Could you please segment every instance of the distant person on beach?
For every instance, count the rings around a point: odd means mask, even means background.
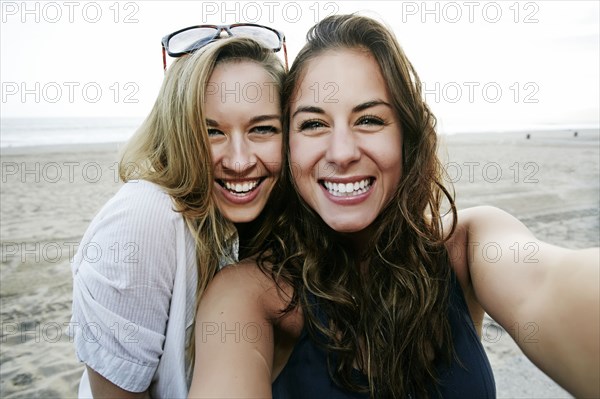
[[[197,348],[194,375],[189,397],[232,398],[268,397],[281,398],[494,398],[496,394],[492,371],[480,341],[484,311],[509,331],[530,360],[574,395],[598,398],[600,301],[599,249],[569,250],[541,242],[518,220],[497,208],[481,207],[457,211],[450,191],[444,187],[443,168],[436,154],[435,119],[424,101],[418,76],[391,31],[377,21],[352,14],[326,17],[308,32],[308,42],[297,56],[284,84],[284,144],[287,148],[286,182],[298,192],[274,228],[280,239],[256,257],[222,270],[210,284],[198,309],[196,335]],[[315,90],[329,88],[331,96],[315,96]],[[534,338],[521,332],[526,325],[535,331]]]
[[[151,112],[124,150],[120,166],[120,176],[125,184],[94,218],[84,236],[72,264],[74,282],[72,323],[75,327],[74,340],[78,358],[87,365],[79,389],[79,397],[132,397],[181,398],[187,396],[194,350],[193,328],[198,300],[207,284],[221,267],[258,250],[274,222],[265,209],[275,210],[284,202],[279,182],[282,158],[282,146],[280,92],[285,69],[275,53],[284,43],[283,33],[258,25],[241,24],[224,28],[194,27],[176,32],[163,39],[163,50],[177,58],[167,71],[160,92]]]

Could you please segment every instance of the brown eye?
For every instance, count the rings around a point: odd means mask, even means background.
[[[309,120],[301,123],[298,128],[299,131],[310,130],[315,130],[317,129],[325,126],[321,121],[317,120]]]
[[[385,124],[385,122],[380,118],[370,115],[369,115],[361,117],[356,124],[359,125],[373,125],[380,126]]]

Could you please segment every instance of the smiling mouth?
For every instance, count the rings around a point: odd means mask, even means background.
[[[219,179],[216,179],[216,182],[230,193],[237,196],[244,196],[253,191],[265,180],[264,176],[263,178],[241,181],[231,181]]]
[[[338,197],[348,197],[357,196],[365,193],[369,191],[375,179],[373,178],[360,179],[360,180],[345,182],[337,182],[325,180],[320,180],[320,184],[333,196]]]

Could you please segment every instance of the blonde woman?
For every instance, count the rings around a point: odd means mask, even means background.
[[[163,38],[163,50],[177,58],[169,68],[151,113],[125,148],[120,166],[120,175],[124,183],[118,192],[97,214],[82,239],[79,251],[73,260],[74,292],[72,321],[76,327],[74,338],[78,358],[87,365],[78,390],[80,397],[142,397],[165,398],[186,397],[188,390],[193,350],[193,327],[198,298],[220,267],[253,253],[269,235],[270,216],[263,211],[284,202],[278,181],[282,157],[280,90],[285,71],[275,53],[285,41],[282,34],[268,27],[250,24],[237,24],[228,26],[197,26],[178,31]]]

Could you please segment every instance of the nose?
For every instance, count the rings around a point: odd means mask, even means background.
[[[325,160],[329,163],[343,169],[360,159],[360,151],[355,134],[346,125],[334,128],[330,137],[330,138],[325,156]]]
[[[232,134],[229,138],[221,163],[224,171],[231,174],[243,176],[248,174],[257,164],[257,159],[251,143],[243,134]]]

